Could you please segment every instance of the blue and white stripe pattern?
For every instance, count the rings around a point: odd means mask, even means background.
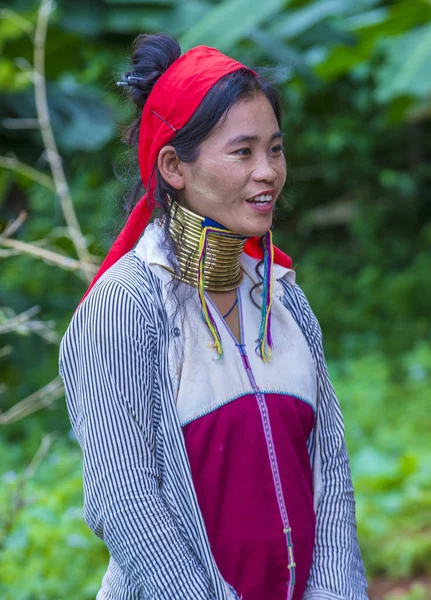
[[[175,400],[168,358],[169,345],[179,340],[180,314],[168,317],[162,299],[162,282],[135,253],[131,251],[101,278],[74,316],[61,345],[60,370],[65,386],[67,403],[72,425],[83,451],[85,515],[87,524],[107,545],[111,558],[98,600],[239,600],[238,594],[223,580],[212,556],[193,485]],[[367,598],[365,576],[356,536],[353,494],[340,409],[329,380],[323,354],[320,328],[303,294],[296,285],[283,280],[285,305],[299,325],[309,345],[318,373],[318,402],[317,423],[309,445],[316,487],[317,527],[313,564],[304,600],[363,600]]]

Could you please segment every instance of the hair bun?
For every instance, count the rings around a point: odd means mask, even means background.
[[[141,34],[136,39],[132,47],[131,68],[124,76],[123,81],[128,84],[128,94],[139,110],[141,111],[147,99],[155,84],[160,77],[173,63],[181,54],[181,48],[177,41],[171,37],[163,34],[155,35]],[[135,82],[132,78],[136,78]]]

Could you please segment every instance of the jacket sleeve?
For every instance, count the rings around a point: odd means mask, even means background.
[[[87,524],[105,543],[111,556],[141,597],[162,600],[185,598],[214,599],[214,592],[206,570],[179,531],[161,495],[161,475],[156,465],[153,392],[156,355],[156,337],[147,318],[138,308],[130,293],[114,280],[101,281],[77,312],[62,342],[60,356],[60,369],[65,385],[67,403],[72,425],[83,451],[85,516]]]
[[[344,438],[344,426],[340,406],[330,381],[323,351],[321,328],[303,292],[297,285],[287,284],[285,288],[285,302],[306,337],[316,367],[318,391],[316,424],[313,432],[312,449],[317,456],[313,456],[313,469],[320,469],[313,479],[319,481],[321,487],[316,512],[316,534],[312,565],[303,600],[367,600],[367,584],[356,532],[355,503],[348,456]]]

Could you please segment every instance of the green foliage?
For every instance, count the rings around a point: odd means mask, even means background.
[[[385,596],[385,600],[428,600],[429,596],[429,588],[419,583],[412,585],[406,593],[401,592],[397,591],[393,594],[391,593]]]
[[[211,10],[192,28],[185,32],[179,40],[182,48],[186,50],[200,44],[215,46],[222,51],[229,52],[235,44],[246,36],[254,28],[259,27],[261,23],[278,14],[285,4],[284,0],[268,0],[264,3],[259,0],[227,0],[217,5]]]
[[[358,530],[364,558],[369,575],[385,574],[394,577],[431,573],[431,522],[429,517],[431,509],[431,454],[429,450],[429,413],[430,405],[429,382],[431,375],[431,351],[427,344],[419,344],[414,350],[394,361],[380,354],[371,355],[352,361],[342,361],[331,368],[337,392],[342,403],[346,425],[346,434],[356,492]]]
[[[411,94],[418,97],[428,97],[431,91],[431,83],[428,75],[431,69],[431,23],[422,27],[419,27],[400,36],[387,45],[388,56],[384,66],[380,71],[378,85],[375,92],[379,101],[386,102],[394,97]]]
[[[431,573],[429,432],[431,355],[429,350],[431,291],[428,281],[431,258],[430,152],[431,3],[427,0],[270,0],[264,1],[219,0],[60,0],[50,19],[46,48],[46,74],[50,116],[78,217],[93,254],[104,256],[122,223],[121,200],[136,179],[136,160],[118,140],[120,129],[134,117],[114,83],[127,68],[126,54],[135,33],[162,31],[177,36],[185,49],[198,43],[213,45],[251,66],[274,66],[286,112],[283,124],[290,170],[285,200],[278,209],[275,239],[295,260],[299,284],[304,288],[322,325],[333,378],[342,403],[357,495],[359,536],[368,571],[373,576],[412,577]],[[1,598],[17,600],[93,598],[107,561],[105,549],[83,525],[79,451],[68,438],[69,425],[63,402],[1,429],[0,451],[8,460],[0,491],[0,525],[5,531],[0,557]],[[31,167],[46,177],[49,169],[38,129],[15,129],[16,119],[36,117],[32,78],[33,42],[39,2],[31,0],[0,1],[0,156],[14,155],[25,165],[16,169],[0,161],[0,231],[24,208],[30,216],[14,237],[76,259],[56,194],[33,179]],[[0,327],[12,316],[38,304],[41,327],[63,333],[86,286],[76,273],[47,264],[32,255],[1,255]],[[57,347],[39,334],[22,329],[2,335],[0,397],[3,412],[57,376]],[[58,439],[35,476],[28,480],[21,478],[44,433],[55,430]],[[428,592],[420,583],[398,598],[421,600]],[[19,494],[25,502],[7,522]]]
[[[27,481],[11,471],[5,473],[2,478],[0,501],[0,530],[4,533],[0,550],[0,571],[2,575],[0,585],[0,599],[5,600],[56,600],[66,598],[95,599],[107,562],[107,553],[103,544],[87,529],[83,519],[82,480],[81,476],[80,453],[76,448],[58,442],[35,476]]]

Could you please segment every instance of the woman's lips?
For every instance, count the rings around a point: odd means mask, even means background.
[[[271,197],[271,200],[267,201],[260,201],[248,200],[246,201],[249,207],[259,214],[267,214],[273,211],[274,201]]]
[[[253,197],[245,201],[256,211],[261,214],[266,214],[272,211],[274,203],[275,191],[271,190],[268,190]]]

